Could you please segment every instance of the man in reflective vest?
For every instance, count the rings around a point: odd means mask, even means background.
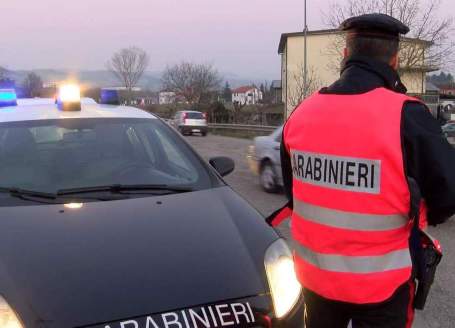
[[[296,272],[305,292],[306,314],[306,327],[346,327],[351,320],[353,327],[411,327],[413,316],[414,281],[409,243],[413,223],[410,218],[411,198],[409,178],[416,181],[424,199],[421,205],[421,221],[435,225],[443,222],[455,213],[455,151],[443,136],[441,129],[424,104],[418,100],[405,95],[406,89],[397,75],[398,61],[399,35],[408,33],[409,28],[394,18],[381,14],[369,14],[348,19],[340,26],[346,33],[345,58],[340,80],[306,99],[295,110],[284,127],[281,154],[285,191],[290,201],[288,207],[273,216],[271,223],[276,226],[292,212],[291,232],[294,240]]]

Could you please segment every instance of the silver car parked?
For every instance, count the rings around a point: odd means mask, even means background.
[[[280,148],[283,128],[282,126],[277,129],[269,136],[257,137],[254,140],[254,145],[250,146],[247,157],[251,171],[259,176],[259,180],[262,187],[266,192],[277,192],[283,185],[280,156]]]

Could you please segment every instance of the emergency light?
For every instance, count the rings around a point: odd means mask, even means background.
[[[102,90],[101,88],[100,99],[100,104],[111,105],[120,105],[120,103],[119,94],[117,90],[113,89],[103,88]]]
[[[68,84],[66,85],[62,85],[59,89],[56,102],[59,109],[63,111],[81,111],[81,101],[80,90],[79,86],[72,84]]]
[[[17,106],[17,98],[16,93],[14,89],[0,89],[0,107]]]

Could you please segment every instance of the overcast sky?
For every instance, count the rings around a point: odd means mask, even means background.
[[[184,60],[213,63],[221,72],[234,73],[244,77],[279,78],[280,64],[277,49],[281,33],[303,30],[303,0],[90,0],[0,0],[1,23],[0,64],[10,69],[58,68],[73,69],[104,69],[105,63],[112,53],[120,48],[133,45],[143,48],[151,55],[151,70],[160,71],[167,65]],[[324,27],[321,12],[326,11],[330,0],[308,0],[309,28],[314,29]],[[443,8],[447,13],[455,11],[453,0],[443,0]]]

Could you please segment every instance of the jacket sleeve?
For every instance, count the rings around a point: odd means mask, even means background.
[[[441,128],[437,121],[425,106],[419,103],[410,102],[404,105],[403,112],[402,129],[404,158],[406,174],[416,180],[428,209],[428,221],[430,225],[436,225],[442,223],[455,214],[455,148],[451,146],[443,135]]]

